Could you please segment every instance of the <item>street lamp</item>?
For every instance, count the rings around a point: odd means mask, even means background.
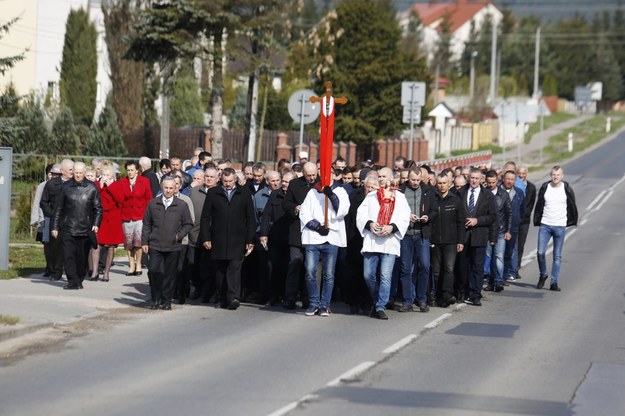
[[[475,59],[478,55],[478,51],[474,51],[471,53],[470,68],[470,99],[473,100],[475,87]]]

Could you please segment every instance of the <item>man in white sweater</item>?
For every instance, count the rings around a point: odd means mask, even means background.
[[[330,304],[334,282],[334,273],[339,247],[346,247],[347,242],[344,217],[349,211],[349,198],[344,188],[327,186],[322,189],[319,183],[310,190],[301,206],[299,215],[302,233],[302,244],[305,250],[305,279],[307,287],[309,300],[309,306],[306,312],[306,316],[320,315],[326,317],[330,314]],[[317,266],[321,255],[323,264],[321,297],[317,278]]]

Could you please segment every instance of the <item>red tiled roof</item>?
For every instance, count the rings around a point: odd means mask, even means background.
[[[489,1],[483,1],[469,2],[465,0],[460,0],[456,2],[444,3],[419,3],[415,4],[409,8],[409,12],[414,11],[418,13],[423,25],[428,26],[443,18],[448,13],[450,17],[450,29],[452,34],[464,24],[472,18],[481,10],[493,3]]]

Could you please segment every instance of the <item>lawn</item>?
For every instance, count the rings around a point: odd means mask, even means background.
[[[0,270],[0,280],[5,280],[28,276],[34,274],[43,274],[45,267],[45,258],[43,252],[43,246],[32,245],[34,246],[9,246],[9,270]]]
[[[552,114],[549,116],[544,116],[544,129],[547,129],[552,126],[569,120],[576,117],[576,114],[557,112]],[[524,140],[526,144],[529,143],[533,135],[540,132],[540,118],[534,123],[530,124],[527,132],[525,135]]]

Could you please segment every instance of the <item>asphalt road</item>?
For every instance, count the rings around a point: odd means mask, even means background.
[[[578,229],[570,229],[565,244],[560,293],[535,289],[538,265],[532,261],[521,270],[524,278],[498,294],[488,294],[483,307],[462,306],[456,310],[433,308],[430,313],[391,314],[389,322],[347,315],[344,306],[337,305],[331,318],[310,317],[277,308],[263,308],[245,305],[235,312],[204,306],[186,305],[171,311],[123,313],[112,325],[94,320],[92,329],[83,327],[83,335],[0,367],[0,415],[199,415],[338,414],[482,415],[486,414],[561,415],[569,414],[618,415],[625,409],[625,346],[624,305],[625,287],[621,259],[624,251],[625,173],[625,137],[619,137],[565,167],[565,179],[573,183],[582,220]],[[526,250],[529,257],[537,242],[533,229]]]

